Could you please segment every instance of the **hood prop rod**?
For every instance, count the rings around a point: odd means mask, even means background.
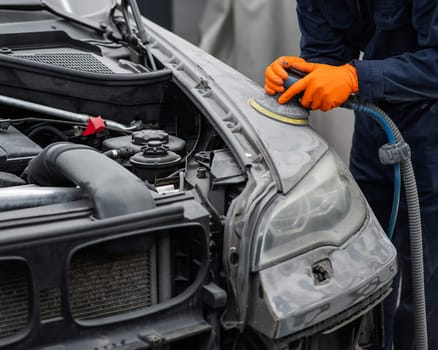
[[[90,118],[93,118],[93,116],[86,115],[68,111],[31,102],[2,95],[0,95],[0,104],[15,108],[23,109],[45,115],[52,116],[57,118],[82,124],[87,124]],[[125,132],[131,132],[140,129],[141,123],[136,123],[132,125],[127,126],[117,122],[109,120],[105,120],[105,124],[108,129],[116,131]]]

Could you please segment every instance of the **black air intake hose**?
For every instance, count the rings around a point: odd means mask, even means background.
[[[94,203],[96,217],[102,219],[147,210],[155,207],[154,201],[149,191],[141,180],[119,164],[90,147],[64,142],[59,142],[46,147],[39,155],[30,162],[28,170],[28,182],[42,186],[67,186],[78,185]]]

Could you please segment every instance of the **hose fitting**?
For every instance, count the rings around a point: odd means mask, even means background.
[[[393,144],[388,143],[383,145],[379,148],[379,156],[380,162],[384,165],[392,165],[401,163],[411,158],[411,151],[409,145],[403,140],[400,141]]]

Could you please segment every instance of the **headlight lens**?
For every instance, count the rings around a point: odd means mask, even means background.
[[[276,198],[264,215],[259,226],[254,266],[259,268],[270,263],[284,259],[323,245],[334,245],[339,246],[360,229],[367,217],[367,207],[361,191],[343,162],[333,152],[327,152],[314,168],[286,195]]]

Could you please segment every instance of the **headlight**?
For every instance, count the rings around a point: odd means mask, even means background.
[[[327,152],[315,166],[287,195],[276,198],[264,214],[259,225],[254,266],[259,268],[273,262],[279,261],[320,246],[327,245],[339,246],[360,229],[367,216],[367,207],[361,191],[343,162],[333,152]]]

